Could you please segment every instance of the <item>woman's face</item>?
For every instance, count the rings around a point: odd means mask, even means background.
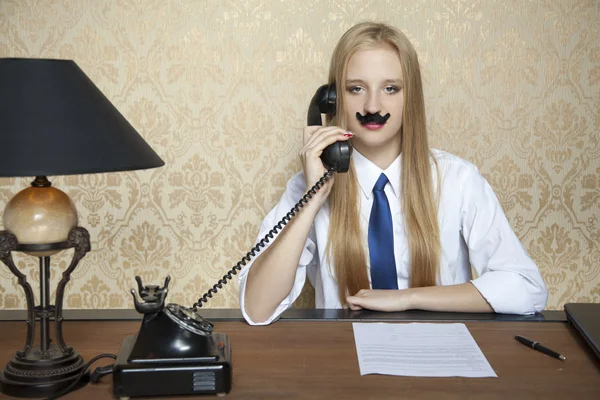
[[[355,135],[352,141],[353,146],[364,155],[379,165],[378,159],[390,163],[399,155],[401,138],[400,132],[404,102],[403,79],[401,64],[397,53],[390,45],[383,45],[377,48],[357,51],[348,61],[346,79],[343,85],[344,106],[348,121],[348,128]],[[368,118],[369,114],[378,114],[382,117],[391,114],[387,120],[378,117]]]

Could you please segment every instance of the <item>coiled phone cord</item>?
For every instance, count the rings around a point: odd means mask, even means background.
[[[337,169],[337,166],[332,166],[325,173],[304,195],[292,208],[259,242],[209,290],[192,306],[193,312],[200,308],[220,289],[240,271],[250,260],[266,246],[274,237],[308,202],[334,173]]]

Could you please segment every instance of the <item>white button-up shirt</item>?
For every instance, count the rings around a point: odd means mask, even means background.
[[[451,285],[472,282],[496,313],[531,314],[544,310],[547,299],[547,290],[537,267],[530,258],[511,228],[498,200],[489,184],[474,165],[454,155],[438,150],[432,150],[437,162],[441,179],[441,188],[438,217],[441,239],[441,255],[438,285]],[[338,289],[333,266],[328,263],[325,251],[328,237],[329,221],[329,205],[327,201],[317,214],[300,258],[293,287],[288,296],[283,300],[269,319],[259,324],[269,324],[278,318],[282,312],[289,308],[301,293],[307,276],[315,289],[316,308],[342,308],[338,295]],[[367,243],[368,226],[373,199],[372,188],[383,171],[390,181],[385,188],[393,218],[394,246],[399,290],[408,288],[410,271],[410,253],[401,210],[400,189],[401,155],[384,171],[354,149],[352,156],[360,189],[360,217],[363,236],[363,243]],[[296,204],[306,191],[305,175],[301,172],[291,178],[279,202],[269,213],[263,222],[258,237],[259,241]],[[256,324],[246,313],[244,302],[247,275],[254,259],[239,274],[241,312],[249,324]],[[433,182],[437,186],[436,168],[432,166]],[[478,275],[474,280],[471,273],[471,265]],[[369,263],[368,248],[365,244],[367,265]]]

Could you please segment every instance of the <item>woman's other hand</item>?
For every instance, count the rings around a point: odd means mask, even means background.
[[[347,296],[346,299],[348,305],[351,310],[356,310],[365,309],[377,311],[384,311],[388,312],[395,311],[405,311],[412,308],[411,299],[411,293],[410,289],[400,290],[362,289],[353,296]]]

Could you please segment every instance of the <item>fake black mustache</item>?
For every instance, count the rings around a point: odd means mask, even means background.
[[[384,116],[382,116],[378,113],[374,114],[368,113],[364,116],[357,112],[356,117],[362,125],[373,122],[381,125],[385,124],[390,117],[390,113],[388,113]]]

